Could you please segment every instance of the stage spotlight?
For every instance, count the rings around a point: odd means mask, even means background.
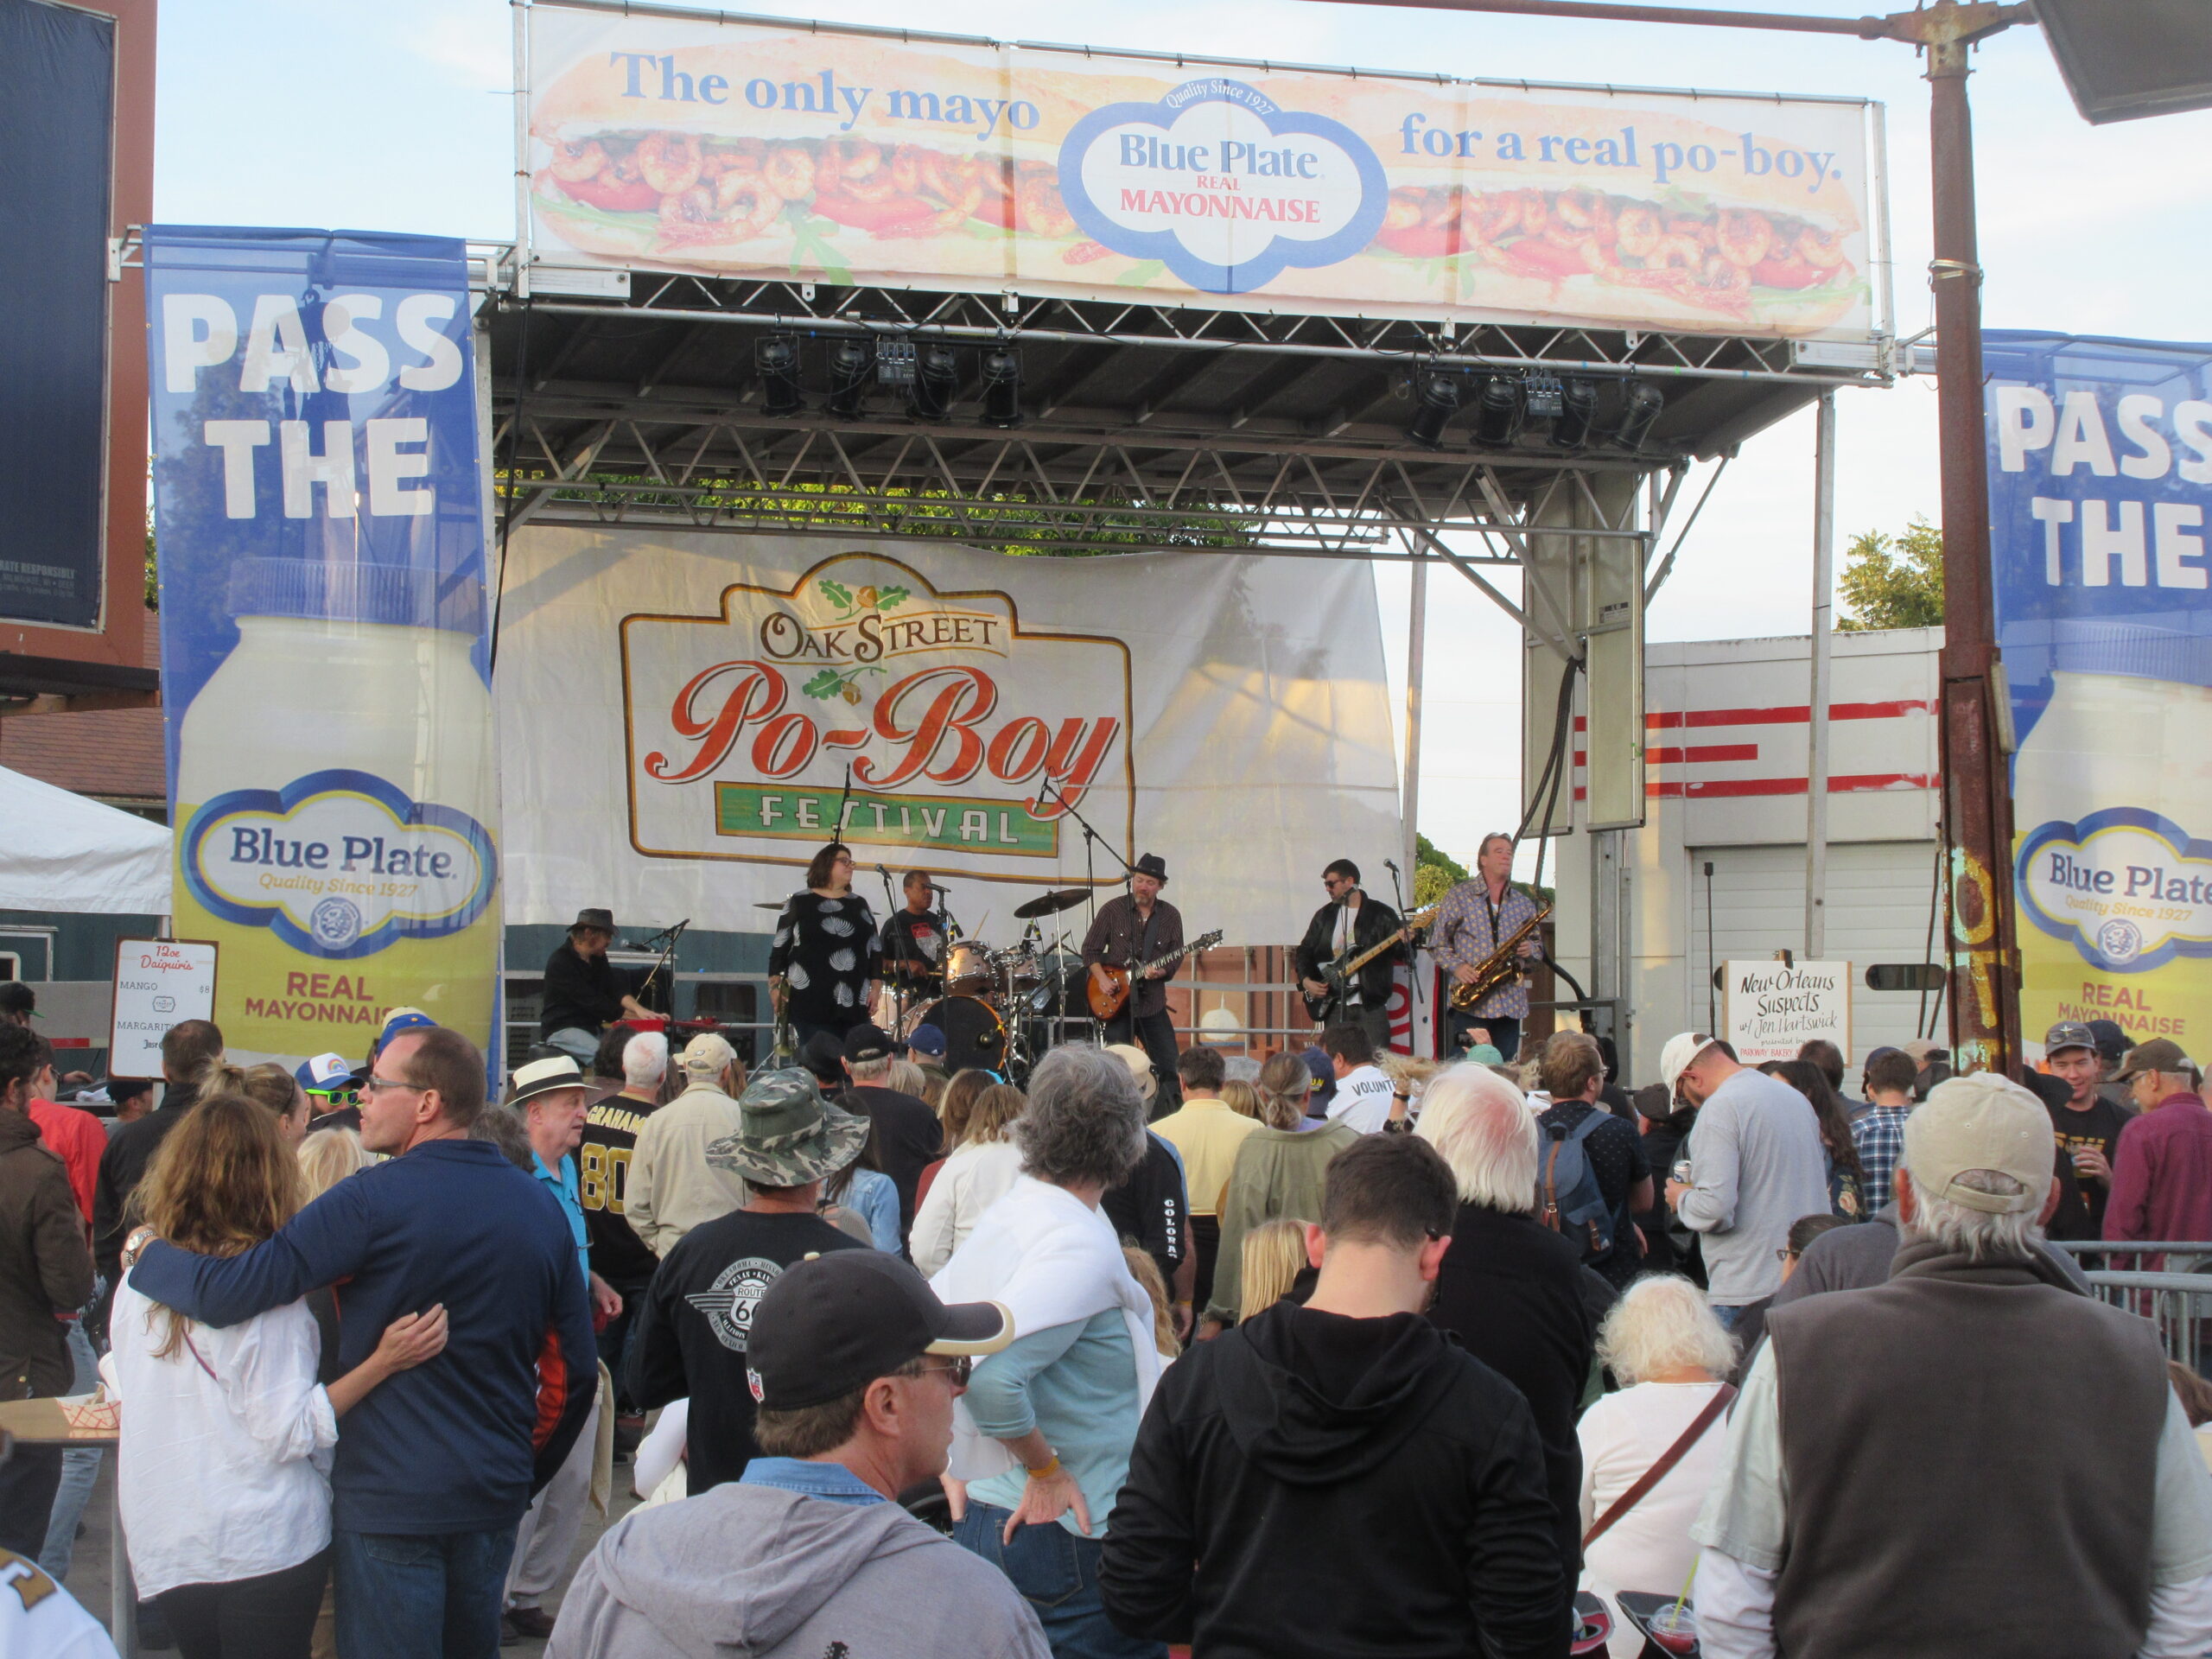
[[[829,411],[837,418],[849,420],[858,417],[869,381],[874,378],[876,363],[876,346],[872,337],[845,339],[836,346],[832,353]]]
[[[983,424],[1011,429],[1022,423],[1020,404],[1021,364],[1019,352],[1003,347],[987,352],[982,360]]]
[[[1553,425],[1551,442],[1554,446],[1565,448],[1580,448],[1588,441],[1599,400],[1598,384],[1584,378],[1567,378],[1562,386],[1562,407]]]
[[[1624,414],[1621,426],[1613,441],[1623,448],[1632,452],[1640,450],[1664,406],[1664,395],[1657,386],[1639,381],[1630,383],[1624,391]]]
[[[1444,372],[1427,372],[1415,377],[1415,391],[1419,407],[1407,429],[1408,439],[1432,451],[1440,448],[1447,424],[1461,406],[1462,391],[1459,377]]]
[[[800,358],[798,340],[791,335],[777,335],[762,339],[756,344],[755,364],[763,384],[763,412],[772,417],[789,417],[803,411],[804,404],[799,381]]]
[[[950,346],[933,343],[920,349],[908,391],[908,409],[916,418],[934,422],[946,419],[958,392],[959,378],[957,356]]]
[[[1513,443],[1523,420],[1522,386],[1518,378],[1494,374],[1484,380],[1476,397],[1472,434],[1476,444],[1491,448],[1505,448]]]

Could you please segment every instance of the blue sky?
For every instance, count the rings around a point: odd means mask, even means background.
[[[163,0],[157,114],[156,213],[163,221],[325,226],[505,238],[512,232],[510,7],[486,0],[390,0],[351,8],[318,0]],[[1834,38],[1405,10],[1304,0],[1098,0],[1079,8],[987,0],[940,0],[924,9],[879,0],[838,0],[810,14],[824,19],[1231,56],[1556,80],[1867,96],[1886,103],[1899,331],[1910,334],[1928,323],[1927,85],[1909,48]],[[1988,325],[2185,340],[2212,339],[2202,277],[2212,238],[2212,111],[2092,129],[2073,110],[2038,29],[2019,27],[1985,44],[1972,82]],[[1707,508],[1649,621],[1656,641],[1803,632],[1810,596],[1811,425],[1807,416],[1748,442]],[[1517,654],[1510,622],[1452,575],[1432,579],[1422,824],[1444,846],[1468,852],[1481,832],[1517,817]],[[1909,381],[1889,391],[1851,391],[1840,401],[1838,538],[1936,513],[1933,381]],[[1394,683],[1404,652],[1405,588],[1388,572],[1380,582]],[[1767,10],[1855,16],[1867,6],[1768,0]]]

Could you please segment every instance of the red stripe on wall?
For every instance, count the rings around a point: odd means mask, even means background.
[[[1793,705],[1759,709],[1750,708],[1649,712],[1646,716],[1646,729],[1664,730],[1688,728],[1810,723],[1810,705]],[[1832,703],[1830,712],[1831,720],[1893,719],[1916,713],[1934,713],[1936,704],[1927,699],[1904,699],[1884,702]],[[1577,717],[1574,729],[1579,733],[1586,730],[1586,717]]]

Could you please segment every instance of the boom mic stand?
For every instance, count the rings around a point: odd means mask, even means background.
[[[1065,812],[1077,823],[1084,834],[1086,857],[1086,903],[1087,924],[1096,924],[1096,888],[1094,849],[1103,839],[1058,787],[1047,778],[1041,785],[1042,791],[1058,803]],[[1122,868],[1126,880],[1135,874],[1134,868],[1117,851],[1111,842],[1105,842],[1109,853]]]

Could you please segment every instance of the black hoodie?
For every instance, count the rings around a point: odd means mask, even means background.
[[[1166,1370],[1143,1420],[1105,1541],[1099,1582],[1109,1617],[1128,1634],[1193,1645],[1207,1659],[1461,1659],[1486,1652],[1501,1659],[1567,1654],[1568,1581],[1554,1539],[1542,1453],[1529,1408],[1516,1389],[1413,1313],[1361,1320],[1284,1302],[1192,1349]]]

